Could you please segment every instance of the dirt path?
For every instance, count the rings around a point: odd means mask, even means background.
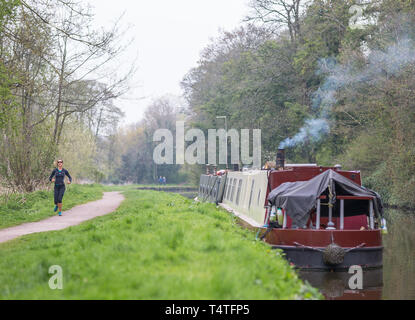
[[[77,225],[85,221],[108,214],[116,210],[124,199],[124,196],[118,192],[104,192],[104,195],[102,199],[74,207],[67,211],[63,211],[62,216],[57,215],[37,222],[25,223],[18,226],[8,228],[0,230],[0,243],[8,241],[24,235],[41,232],[61,230],[71,226]],[[51,210],[53,210],[53,206],[51,206]]]

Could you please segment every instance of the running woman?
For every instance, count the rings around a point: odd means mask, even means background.
[[[62,200],[64,195],[65,189],[65,182],[64,184],[65,174],[69,179],[68,184],[72,183],[72,178],[67,170],[63,168],[63,159],[62,161],[61,159],[57,161],[57,165],[58,167],[53,170],[49,178],[50,181],[55,183],[54,192],[54,200],[55,206],[54,211],[56,212],[59,208],[59,212],[58,213],[60,217],[62,214]]]

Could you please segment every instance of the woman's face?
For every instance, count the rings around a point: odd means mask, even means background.
[[[63,164],[63,161],[62,160],[58,160],[58,162],[57,163],[59,168],[62,168]]]

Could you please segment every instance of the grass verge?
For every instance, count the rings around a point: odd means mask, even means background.
[[[0,245],[0,299],[236,299],[299,299],[322,298],[317,290],[303,284],[294,271],[282,257],[264,243],[255,241],[253,233],[238,226],[231,215],[211,204],[196,203],[179,195],[149,191],[128,190],[124,192],[126,199],[116,212],[61,231],[30,235]],[[63,271],[63,290],[51,290],[47,284],[51,276],[48,271],[52,265],[60,265]]]
[[[32,222],[40,220],[56,214],[53,210],[54,206],[53,193],[53,189],[49,191],[38,191],[26,194],[13,194],[6,199],[5,196],[0,196],[0,229],[17,225],[27,222]],[[100,185],[96,184],[90,185],[73,185],[66,186],[65,195],[63,201],[63,211],[67,210],[77,205],[102,198],[104,188]]]

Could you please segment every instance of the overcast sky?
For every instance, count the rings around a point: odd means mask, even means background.
[[[132,57],[137,56],[137,72],[132,82],[135,87],[128,95],[128,100],[116,101],[126,114],[125,124],[140,121],[146,107],[153,99],[169,94],[178,96],[182,94],[180,83],[184,76],[191,68],[196,66],[202,49],[209,44],[210,39],[219,36],[219,29],[232,30],[239,26],[249,10],[247,4],[249,0],[106,0],[87,0],[93,7],[97,24],[102,25],[107,24],[125,12],[122,22],[123,26],[132,25],[130,33],[135,39],[127,54]]]

